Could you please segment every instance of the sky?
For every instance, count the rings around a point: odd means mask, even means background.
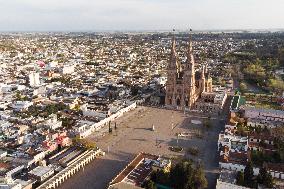
[[[252,29],[284,29],[284,0],[0,0],[0,31],[92,31],[109,30],[113,31],[124,30],[170,30],[174,28],[177,30],[186,30],[190,28],[194,30]]]

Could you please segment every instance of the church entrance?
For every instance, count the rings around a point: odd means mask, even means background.
[[[188,100],[185,101],[185,106],[188,107]]]
[[[180,106],[180,99],[177,99],[177,106]]]

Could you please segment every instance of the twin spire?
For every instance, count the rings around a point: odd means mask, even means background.
[[[183,70],[181,70],[181,66],[177,59],[176,46],[175,34],[174,36],[173,34],[172,41],[171,56],[171,60],[169,65],[170,67],[171,68],[176,69],[177,73],[179,73]]]
[[[169,67],[171,68],[175,68],[177,72],[178,73],[182,72],[182,67],[180,63],[178,61],[176,50],[176,43],[175,34],[173,33],[172,42],[171,53],[171,57]],[[192,37],[190,33],[188,45],[187,62],[186,69],[192,69],[190,70],[194,71],[194,59],[193,52],[192,41]],[[174,32],[175,30],[172,31]],[[192,31],[191,29],[190,31]]]

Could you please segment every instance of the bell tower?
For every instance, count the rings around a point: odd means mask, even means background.
[[[175,99],[175,88],[178,70],[179,68],[180,70],[177,58],[176,47],[176,42],[174,34],[172,38],[171,52],[170,59],[167,70],[167,78],[166,89],[166,93],[165,104],[168,105],[174,105],[176,104]]]
[[[195,95],[196,97],[195,75],[195,63],[194,59],[192,43],[192,38],[190,34],[189,38],[188,47],[187,58],[186,63],[184,69],[184,78],[183,76],[184,88],[185,100],[186,104],[184,104],[190,108],[192,107],[192,106],[195,102],[196,98]]]

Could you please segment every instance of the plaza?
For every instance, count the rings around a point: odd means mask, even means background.
[[[184,114],[184,112],[155,108],[139,106],[134,110],[127,113],[116,121],[117,129],[114,129],[114,123],[111,123],[112,129],[112,133],[108,133],[108,125],[103,132],[91,134],[87,139],[96,142],[97,146],[107,153],[105,156],[92,162],[92,163],[85,167],[84,171],[79,172],[70,180],[68,180],[59,187],[63,189],[68,188],[77,188],[81,186],[85,188],[92,188],[99,189],[106,188],[108,184],[139,152],[144,152],[159,155],[163,155],[173,159],[186,158],[192,159],[197,162],[201,162],[204,166],[209,185],[208,188],[214,188],[216,181],[218,171],[217,144],[218,134],[224,125],[224,120],[219,117],[210,117],[210,128],[205,128],[202,123],[205,119],[208,120],[208,116],[204,116],[197,113]],[[169,146],[178,146],[182,147],[183,151],[178,153],[169,150]],[[199,152],[196,156],[190,155],[187,150],[193,147],[197,148]],[[177,137],[177,133],[188,133],[183,137]]]

